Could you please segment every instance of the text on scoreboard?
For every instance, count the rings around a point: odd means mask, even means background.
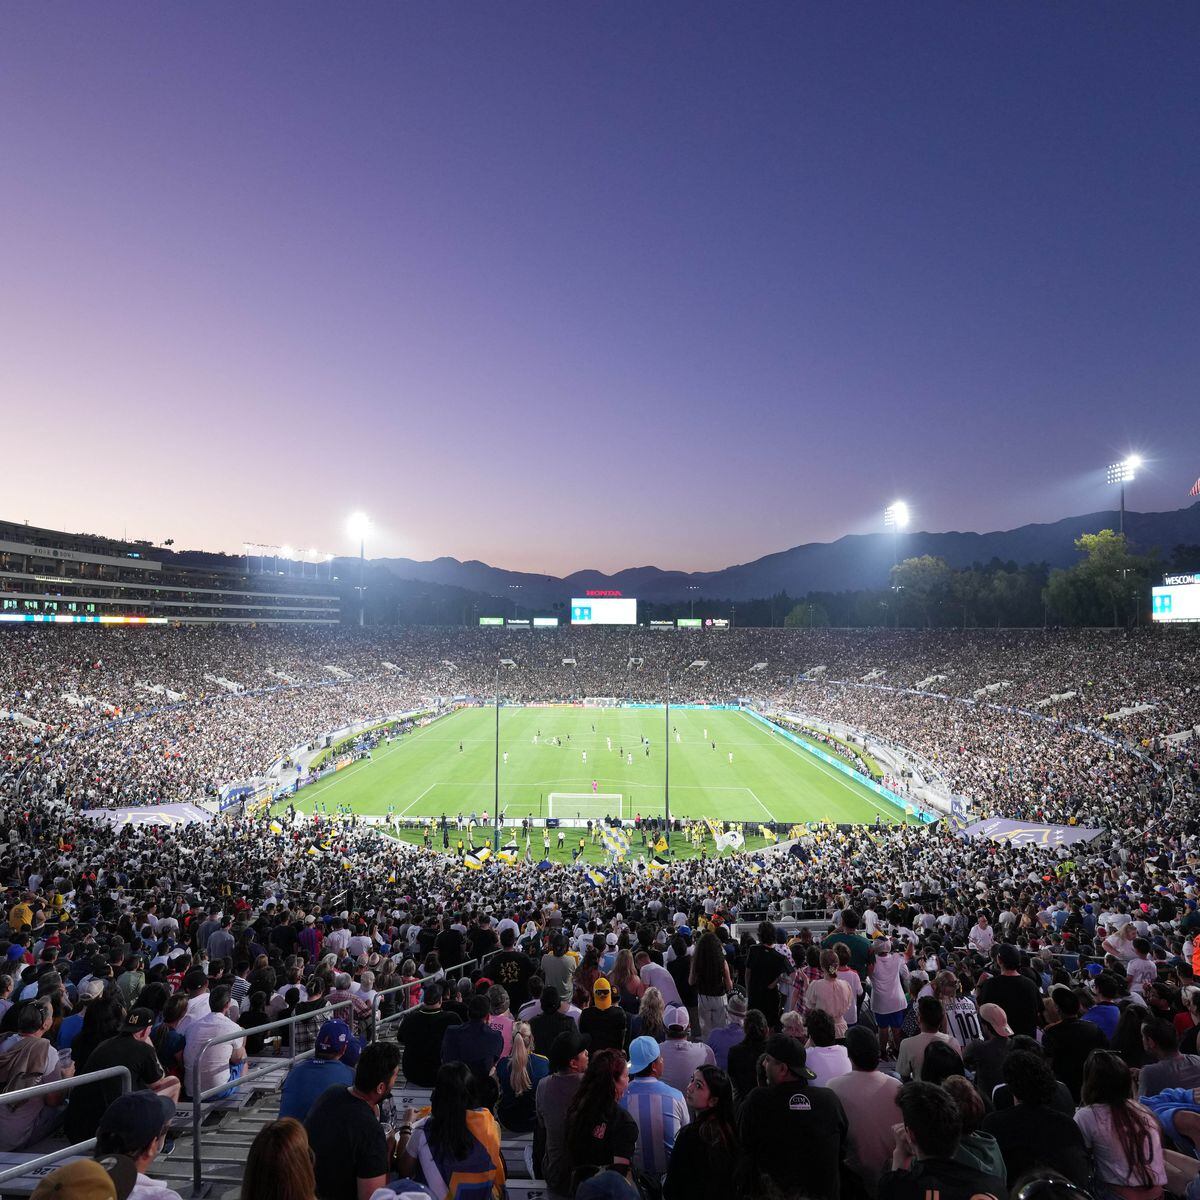
[[[571,603],[571,624],[610,625],[637,625],[637,601],[633,598],[590,598],[572,598]]]
[[[1185,585],[1156,586],[1152,587],[1152,621],[1165,623],[1178,622],[1200,622],[1200,584],[1194,583]]]

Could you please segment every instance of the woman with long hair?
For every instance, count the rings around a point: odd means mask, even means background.
[[[1162,1195],[1167,1178],[1158,1123],[1149,1111],[1134,1100],[1133,1074],[1120,1054],[1107,1050],[1093,1050],[1085,1062],[1080,1107],[1074,1116],[1094,1163],[1094,1196],[1118,1197],[1122,1200],[1155,1200]]]
[[[849,985],[839,977],[839,959],[835,950],[828,948],[820,951],[818,963],[822,974],[820,978],[810,983],[805,994],[804,1010],[806,1014],[818,1010],[826,1012],[834,1020],[835,1038],[844,1038],[847,1028],[846,1013],[855,998]]]
[[[694,1071],[685,1094],[693,1118],[691,1123],[679,1131],[669,1162],[663,1190],[664,1200],[722,1200],[735,1194],[734,1173],[739,1153],[732,1082],[727,1073],[712,1065],[702,1065]]]
[[[661,1043],[666,1040],[665,1005],[663,995],[657,987],[648,986],[643,993],[637,1014],[631,1022],[630,1041],[639,1036],[651,1036]]]
[[[601,973],[600,962],[600,952],[595,945],[589,945],[586,949],[581,963],[576,970],[572,980],[573,988],[572,1001],[577,1007],[586,1008],[591,1002],[594,983]]]
[[[744,1036],[742,1041],[730,1047],[727,1059],[727,1071],[732,1082],[736,1101],[739,1105],[757,1084],[756,1070],[759,1057],[764,1053],[769,1028],[765,1014],[751,1008],[747,1013],[743,1024]]]
[[[492,1113],[478,1104],[475,1080],[470,1068],[462,1062],[448,1062],[439,1068],[431,1096],[431,1114],[414,1125],[408,1144],[400,1159],[401,1174],[409,1175],[418,1163],[426,1184],[436,1196],[454,1196],[459,1187],[470,1185],[474,1197],[483,1185],[490,1185],[490,1195],[498,1199],[503,1194],[505,1176],[500,1144],[500,1129]]]
[[[647,987],[638,975],[631,950],[626,947],[619,949],[610,976],[610,981],[617,998],[617,1003],[632,1016],[638,1012],[641,999]]]
[[[565,1121],[565,1137],[568,1162],[573,1181],[572,1194],[579,1183],[596,1169],[611,1168],[629,1177],[638,1135],[638,1126],[633,1117],[619,1105],[629,1085],[628,1064],[622,1051],[611,1049],[601,1050],[589,1060],[588,1068],[568,1108]]]
[[[701,1041],[706,1041],[712,1030],[726,1025],[726,998],[732,990],[732,978],[720,938],[710,931],[703,934],[697,941],[691,958],[689,980],[696,992]]]
[[[515,1133],[531,1133],[536,1125],[535,1097],[538,1083],[549,1074],[549,1060],[533,1052],[533,1035],[528,1022],[518,1021],[512,1025],[510,1054],[498,1062],[497,1073],[500,1095],[497,1107],[497,1117],[504,1128]]]
[[[265,1125],[254,1138],[247,1158],[241,1191],[241,1200],[315,1200],[316,1189],[312,1157],[307,1134],[303,1125],[293,1118],[283,1118]]]

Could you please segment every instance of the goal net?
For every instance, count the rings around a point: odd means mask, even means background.
[[[577,793],[553,792],[548,795],[548,817],[569,818],[577,817],[594,819],[609,816],[624,818],[623,805],[623,794],[603,793]]]

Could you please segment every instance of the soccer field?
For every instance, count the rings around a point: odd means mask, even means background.
[[[664,808],[664,736],[670,736],[670,809],[671,817],[783,823],[814,821],[861,823],[904,820],[901,810],[881,797],[741,711],[671,708],[669,733],[664,730],[663,708],[501,707],[499,718],[499,805],[508,823],[523,818],[577,818],[661,816]],[[496,766],[496,717],[494,708],[463,708],[375,750],[371,760],[363,760],[296,794],[297,808],[308,814],[318,802],[331,813],[341,804],[365,815],[393,814],[404,819],[492,813]]]

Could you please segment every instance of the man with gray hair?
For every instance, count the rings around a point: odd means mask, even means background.
[[[371,1003],[352,990],[352,980],[350,975],[344,972],[340,972],[334,975],[334,986],[328,995],[328,1002],[335,1005],[344,1001],[350,1001],[349,1006],[338,1009],[334,1015],[339,1019],[346,1021],[350,1029],[352,1038],[359,1042],[359,1022],[366,1019],[372,1008]]]

